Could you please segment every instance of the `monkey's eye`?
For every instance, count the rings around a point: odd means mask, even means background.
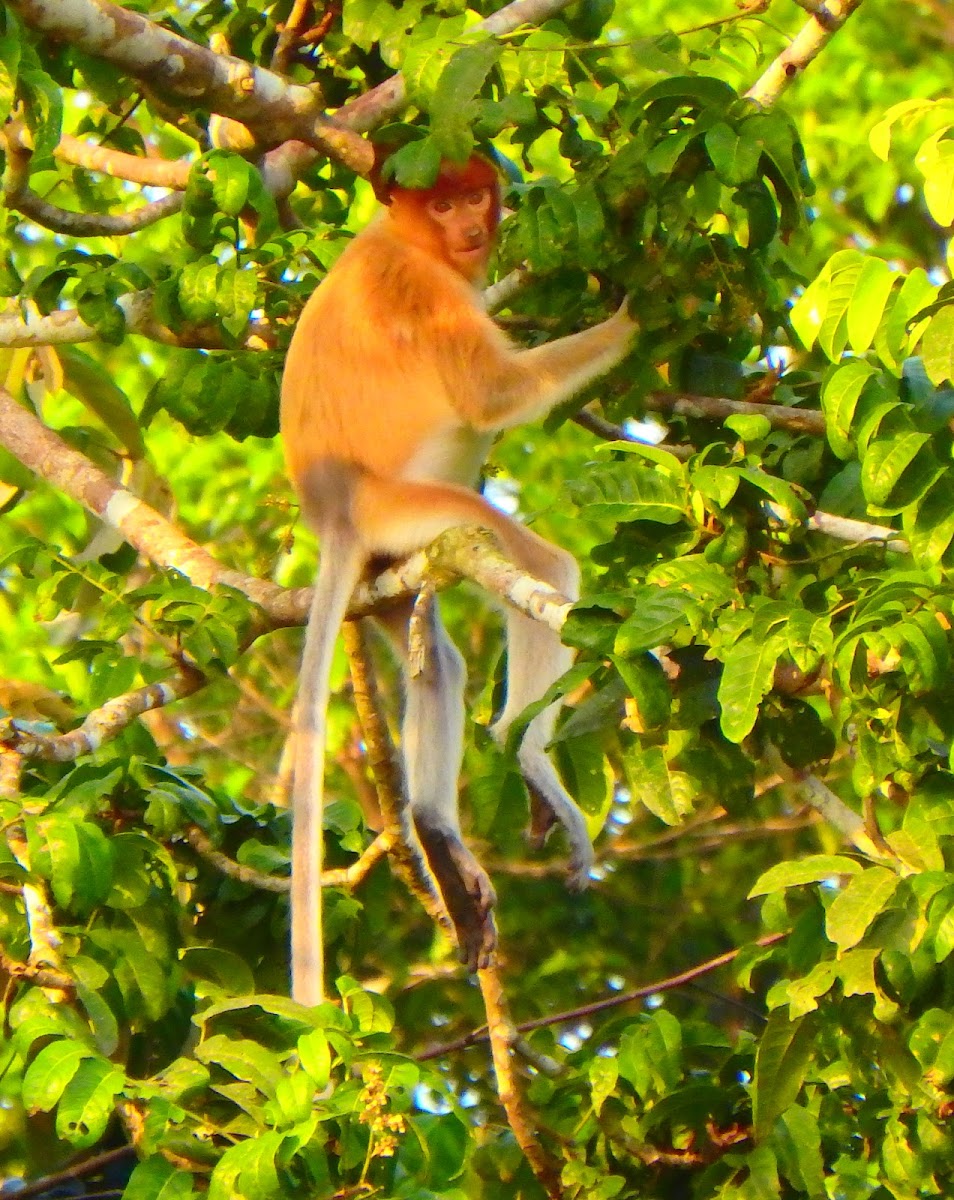
[[[452,210],[452,203],[446,199],[432,200],[428,206],[431,212],[439,214],[446,214]]]
[[[484,188],[469,193],[466,198],[468,203],[473,206],[478,206],[483,204],[489,195],[488,189]]]

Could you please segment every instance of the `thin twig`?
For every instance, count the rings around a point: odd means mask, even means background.
[[[66,733],[45,734],[18,728],[15,723],[0,735],[0,740],[23,758],[37,758],[45,761],[68,762],[94,752],[107,741],[115,737],[139,716],[172,703],[201,689],[206,683],[205,676],[193,669],[184,668],[169,680],[145,686],[111,699],[87,715],[79,727]]]
[[[16,1195],[24,1200],[28,1200],[51,1193],[57,1188],[97,1173],[105,1168],[137,1156],[135,1149],[131,1144],[100,1153],[58,1172],[40,1178],[17,1188]]]
[[[184,830],[186,839],[201,857],[227,877],[262,890],[280,894],[290,892],[291,880],[286,876],[276,876],[239,863],[218,850],[205,832],[199,826],[193,825]],[[351,888],[360,883],[377,863],[391,848],[392,836],[388,833],[382,833],[375,838],[355,862],[348,867],[322,870],[321,887]]]
[[[738,947],[699,964],[680,973],[613,997],[547,1016],[519,1023],[515,1027],[520,1034],[548,1026],[580,1021],[597,1013],[624,1005],[662,992],[674,990],[732,962],[749,947]],[[418,1060],[425,1061],[443,1057],[489,1040],[488,1030],[485,1025],[458,1039],[423,1051],[415,1055]],[[762,948],[773,946],[788,937],[788,931],[763,936],[752,944]]]
[[[302,32],[306,28],[313,0],[294,0],[291,11],[282,28],[272,55],[270,66],[273,71],[283,73],[287,71],[290,59]]]

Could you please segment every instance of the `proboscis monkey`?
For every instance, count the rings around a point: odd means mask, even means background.
[[[578,569],[574,558],[502,512],[473,490],[490,444],[497,432],[540,416],[623,358],[634,328],[624,306],[611,318],[586,331],[531,349],[515,348],[483,310],[479,293],[499,220],[499,182],[493,165],[476,154],[463,167],[444,162],[434,186],[425,190],[382,187],[386,208],[350,245],[308,301],[292,338],[282,385],[281,424],[288,466],[306,518],[320,538],[320,562],[308,624],[297,711],[292,862],[292,992],[305,1005],[322,1001],[321,891],[323,774],[330,669],[334,645],[354,588],[372,556],[400,557],[421,548],[451,527],[476,524],[490,530],[513,563],[573,599],[578,598]],[[462,659],[431,605],[425,671],[414,678],[407,671],[402,741],[406,786],[414,830],[452,920],[462,956],[471,969],[487,963],[495,945],[492,883],[461,838],[456,788],[462,755],[465,677]],[[530,722],[516,754],[534,804],[534,832],[542,837],[555,822],[563,827],[570,845],[569,882],[584,886],[592,863],[592,848],[581,812],[568,795],[545,751],[559,708],[553,705]],[[526,705],[538,700],[571,663],[572,655],[552,630],[514,611],[507,616],[508,654],[506,702],[491,731],[499,741]],[[409,604],[381,618],[406,666]]]

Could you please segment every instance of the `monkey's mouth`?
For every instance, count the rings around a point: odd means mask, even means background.
[[[487,247],[485,242],[481,242],[480,244],[461,247],[453,251],[454,255],[468,261],[485,254]]]

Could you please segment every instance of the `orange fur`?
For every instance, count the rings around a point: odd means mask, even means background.
[[[482,309],[476,288],[485,273],[499,217],[499,189],[490,164],[476,156],[462,168],[446,163],[432,190],[388,189],[388,207],[356,238],[305,306],[289,350],[282,389],[281,424],[290,476],[323,545],[298,703],[292,892],[293,994],[307,1004],[321,1000],[320,886],[322,765],[330,658],[341,618],[361,570],[373,554],[407,554],[456,524],[481,524],[493,530],[507,554],[522,568],[575,597],[577,570],[571,557],[503,514],[472,490],[493,433],[544,412],[622,358],[634,327],[624,309],[591,330],[527,351],[515,349]],[[463,667],[437,618],[431,631],[432,673],[407,683],[404,747],[410,804],[417,835],[454,922],[463,956],[472,967],[487,961],[494,947],[491,882],[460,839],[456,795],[463,717]],[[494,729],[497,736],[568,667],[571,657],[552,632],[517,614],[508,617],[509,656],[507,704]],[[518,755],[522,771],[546,815],[539,828],[557,821],[568,831],[575,882],[584,882],[591,854],[583,820],[543,753],[556,717],[555,707],[531,721]]]

